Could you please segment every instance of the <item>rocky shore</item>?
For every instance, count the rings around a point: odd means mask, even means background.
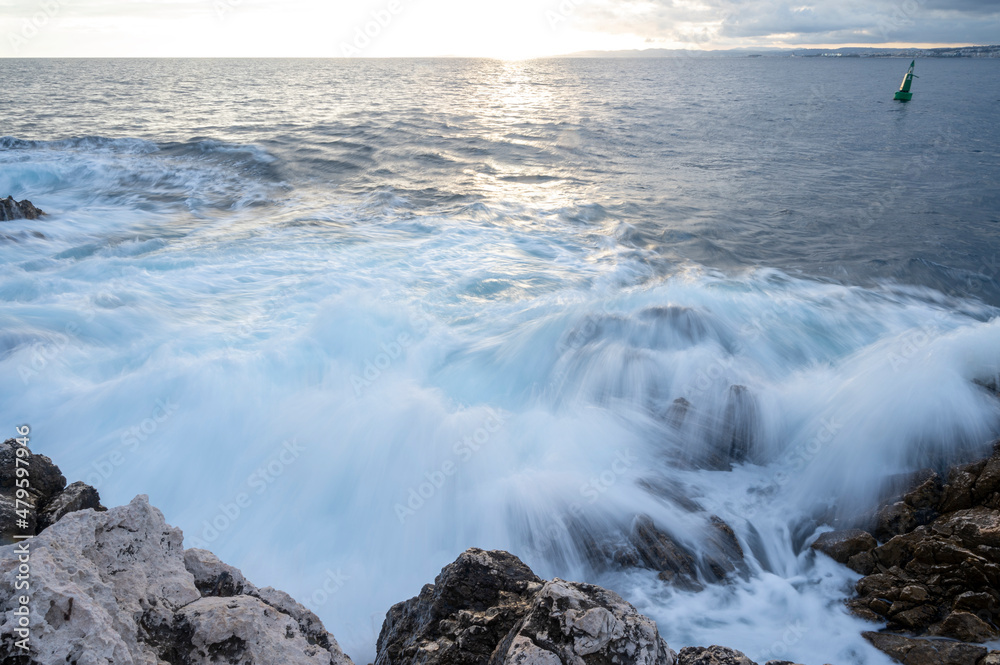
[[[11,195],[4,199],[0,199],[0,221],[9,221],[19,219],[37,219],[46,213],[36,207],[29,200],[15,201]]]
[[[938,663],[1000,664],[1000,651],[989,655],[982,643],[1000,639],[1000,441],[990,458],[952,468],[945,478],[930,470],[918,475],[907,491],[877,510],[864,528],[825,533],[812,546],[865,576],[856,585],[857,596],[847,601],[850,609],[860,617],[886,625],[885,631],[864,633],[871,643],[898,661],[910,665]]]
[[[0,665],[241,664],[298,664],[353,665],[317,616],[280,590],[258,587],[206,550],[183,548],[183,534],[141,495],[125,506],[104,510],[96,491],[82,483],[69,484],[49,458],[31,454],[29,462],[35,487],[29,499],[35,511],[29,539],[31,579],[29,650],[19,649],[18,544],[0,548]],[[864,575],[847,605],[860,616],[887,626],[865,636],[877,647],[905,665],[1000,665],[1000,654],[980,644],[998,637],[995,614],[1000,594],[1000,444],[991,458],[952,469],[946,479],[928,471],[906,492],[884,505],[859,528],[822,534],[812,546]],[[614,592],[589,584],[539,578],[518,557],[506,552],[471,549],[461,554],[415,597],[389,608],[377,642],[377,665],[757,665],[741,652],[719,646],[670,649],[655,624]],[[694,580],[694,568],[712,569],[712,562],[691,561],[651,525],[639,520],[630,540],[636,560],[663,570],[666,581]],[[15,441],[0,443],[0,508],[5,542],[12,541]],[[719,581],[739,567],[743,552],[730,529],[718,521],[719,561],[714,562]],[[792,665],[774,660],[767,665]]]

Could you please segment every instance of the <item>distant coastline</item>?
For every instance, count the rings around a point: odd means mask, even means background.
[[[779,48],[763,48],[757,49],[743,48],[720,50],[696,49],[653,49],[610,51],[584,51],[555,57],[570,58],[586,58],[590,57],[613,58],[706,57],[842,57],[865,58],[1000,58],[1000,45],[982,45],[978,46],[949,47],[928,49],[920,48],[901,48],[897,49],[858,47],[846,47],[834,49],[804,48],[783,49]]]

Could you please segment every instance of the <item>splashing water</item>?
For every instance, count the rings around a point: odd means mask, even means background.
[[[772,268],[694,262],[650,242],[651,231],[611,203],[568,200],[523,174],[499,194],[465,198],[383,185],[346,192],[301,179],[305,167],[274,146],[199,138],[173,141],[92,136],[48,141],[5,138],[0,143],[0,193],[29,196],[50,214],[43,224],[21,221],[4,224],[0,358],[4,423],[31,422],[35,444],[67,473],[99,487],[106,504],[122,504],[141,491],[186,533],[186,545],[210,548],[259,583],[282,587],[316,611],[357,663],[370,661],[380,623],[390,605],[409,597],[468,546],[508,549],[542,575],[592,581],[614,588],[654,619],[671,646],[724,644],[763,661],[887,663],[858,634],[866,627],[841,605],[857,576],[806,547],[820,529],[869,509],[903,474],[985,454],[1000,425],[998,399],[980,385],[1000,376],[1000,324],[995,307],[978,299],[925,286],[867,279],[836,283]],[[693,552],[701,564],[702,591],[671,589],[648,570],[601,566],[593,543],[617,543],[640,515]],[[731,526],[746,556],[745,569],[722,583],[711,578],[714,515]]]

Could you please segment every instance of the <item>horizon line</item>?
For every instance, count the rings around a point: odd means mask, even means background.
[[[897,50],[930,50],[964,48],[1000,48],[1000,44],[976,44],[970,43],[940,44],[917,43],[901,44],[863,44],[852,43],[839,45],[761,46],[737,46],[721,48],[675,48],[655,47],[636,49],[587,50],[564,53],[514,58],[485,55],[409,55],[375,56],[311,55],[262,56],[250,55],[160,55],[156,56],[142,55],[46,55],[28,56],[0,55],[2,60],[24,60],[47,59],[59,60],[74,59],[146,59],[150,60],[167,59],[244,59],[277,60],[291,59],[304,60],[389,60],[412,59],[472,59],[505,61],[514,60],[537,60],[567,58],[593,58],[612,57],[616,54],[642,54],[652,52],[701,53],[752,52],[787,52],[801,50],[821,50],[832,51],[844,49]]]

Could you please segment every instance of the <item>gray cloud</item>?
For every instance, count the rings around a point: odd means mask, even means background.
[[[1000,41],[1000,0],[782,0],[706,0],[696,3],[673,0],[640,1],[636,0],[594,0],[580,11],[581,27],[608,32],[638,34],[650,41],[694,41],[704,45],[721,46],[765,44],[776,39],[797,43],[881,43],[885,42],[994,43]],[[708,34],[700,25],[721,23],[721,27]]]

